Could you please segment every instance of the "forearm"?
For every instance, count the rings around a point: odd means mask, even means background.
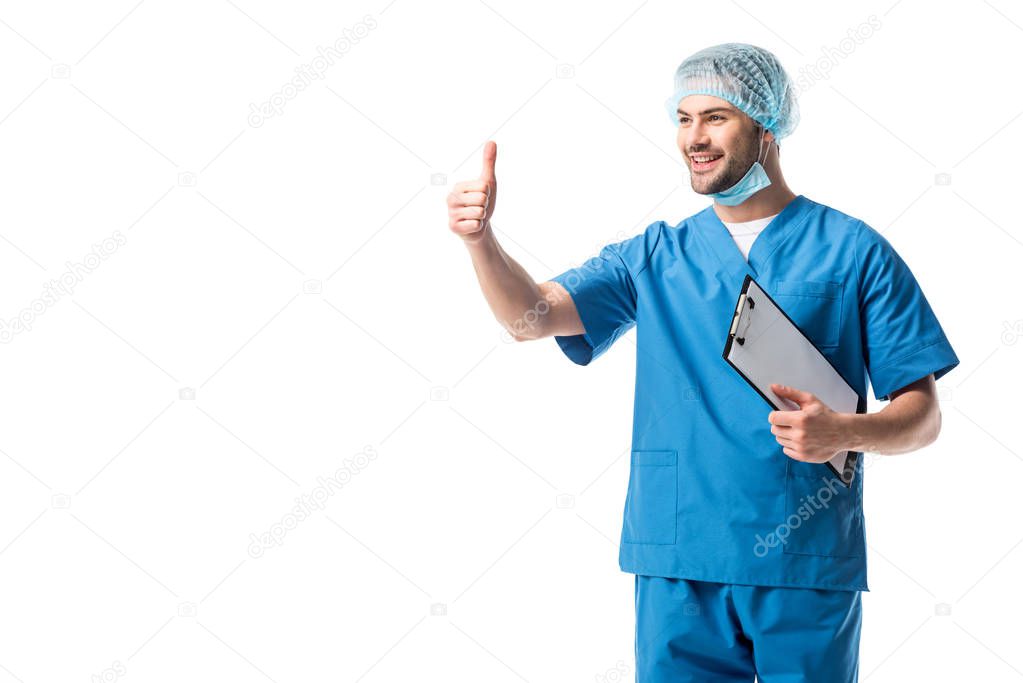
[[[538,335],[538,328],[548,308],[545,304],[545,298],[539,286],[523,267],[504,251],[494,236],[492,226],[488,226],[485,236],[478,241],[466,244],[483,294],[499,323],[516,338],[531,338]]]
[[[910,391],[893,398],[884,409],[875,413],[845,415],[849,445],[848,450],[891,455],[910,452],[928,445],[937,438],[941,424],[941,414],[936,402],[931,400],[925,392]]]

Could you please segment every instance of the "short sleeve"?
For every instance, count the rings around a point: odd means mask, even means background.
[[[933,373],[936,381],[958,365],[959,361],[926,297],[908,266],[885,238],[872,228],[863,223],[856,242],[856,264],[858,271],[859,303],[864,357],[875,397],[879,400],[888,400],[892,392]]]
[[[584,327],[585,334],[555,337],[557,344],[568,358],[578,365],[587,365],[606,351],[618,339],[635,326],[637,303],[636,275],[647,265],[650,252],[656,244],[659,234],[659,224],[653,224],[643,233],[623,241],[603,246],[598,255],[575,267],[551,278],[562,285],[571,296]]]

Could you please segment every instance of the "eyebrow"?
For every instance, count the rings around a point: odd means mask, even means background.
[[[726,107],[714,107],[716,108],[705,109],[697,114],[701,116],[711,113],[716,112],[726,112],[730,113],[736,110]],[[688,114],[679,108],[676,113],[688,116]]]

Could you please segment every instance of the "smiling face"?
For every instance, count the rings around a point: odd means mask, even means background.
[[[678,106],[679,125],[677,143],[690,170],[692,189],[699,194],[710,194],[728,189],[742,178],[760,155],[762,165],[766,159],[766,150],[774,136],[767,131],[761,143],[759,126],[748,116],[723,99],[707,95],[689,95],[681,100]]]

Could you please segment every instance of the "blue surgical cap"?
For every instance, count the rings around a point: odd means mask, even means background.
[[[775,56],[764,48],[742,43],[727,43],[703,49],[688,57],[679,65],[674,77],[675,93],[664,103],[674,125],[679,126],[677,110],[680,100],[687,96],[697,94],[714,96],[727,101],[768,130],[779,140],[792,132],[798,123],[799,115],[793,84]]]

